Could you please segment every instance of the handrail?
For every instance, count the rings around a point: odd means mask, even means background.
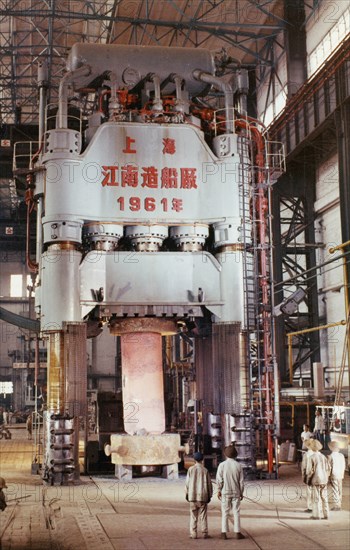
[[[350,383],[350,348],[349,325],[350,310],[349,297],[349,291],[348,284],[349,286],[347,267],[347,259],[345,255],[343,255],[343,278],[344,292],[345,310],[347,321],[347,328],[345,340],[344,345],[347,344],[348,365],[349,385]],[[345,247],[350,247],[350,240],[337,246],[329,248],[329,252],[332,254],[335,252],[340,250],[344,254]],[[342,353],[345,354],[345,348]],[[344,360],[345,363],[345,357]]]
[[[58,103],[50,103],[46,105],[45,112],[45,130],[44,128],[45,135],[48,130],[48,121],[53,120],[54,122],[54,129],[58,128],[57,127],[57,121]],[[68,114],[68,129],[69,127],[69,122],[75,120],[79,121],[79,132],[82,133],[82,110],[75,105],[74,106],[75,109],[79,110],[79,116]],[[49,109],[53,109],[53,114],[49,114]],[[69,109],[69,104],[68,107]]]
[[[14,173],[21,169],[33,170],[34,166],[33,159],[36,155],[38,151],[39,147],[39,141],[22,141],[14,143],[13,164],[12,168]],[[24,166],[18,166],[19,159],[28,159],[28,163]],[[26,146],[29,148],[24,152],[18,152],[19,149],[24,146]]]
[[[347,324],[345,320],[334,323],[330,323],[323,325],[318,326],[289,333],[287,333],[288,345],[289,372],[290,383],[292,386],[294,373],[293,371],[293,367],[292,344],[292,340],[293,336],[296,336],[302,334],[309,333],[338,326],[343,325],[343,326]]]

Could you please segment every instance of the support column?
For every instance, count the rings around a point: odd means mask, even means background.
[[[350,147],[350,101],[343,103],[340,108],[335,114],[335,118],[337,134],[338,160],[339,172],[339,186],[340,208],[341,220],[342,242],[345,243],[350,241],[350,157],[349,153]],[[350,259],[348,255],[346,259],[347,280],[350,281]],[[348,248],[343,251],[346,252],[350,249]],[[350,296],[350,292],[347,294]]]
[[[63,331],[58,331],[56,332],[49,333],[48,350],[47,386],[47,409],[49,413],[56,414],[63,414],[64,412],[65,401],[64,356],[64,336]]]
[[[68,323],[63,325],[62,330],[49,333],[48,356],[47,409],[44,414],[43,474],[43,478],[47,483],[64,485],[71,481],[78,480],[80,475],[79,454],[79,447],[83,448],[86,444],[86,388],[87,384],[86,361],[86,323]]]
[[[285,31],[285,47],[287,56],[288,88],[288,98],[292,97],[307,79],[306,62],[306,46],[305,15],[304,0],[285,0],[285,19],[287,23]]]

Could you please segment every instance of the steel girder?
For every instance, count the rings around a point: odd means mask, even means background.
[[[1,121],[5,123],[28,122],[37,120],[37,62],[46,61],[49,74],[49,102],[56,102],[58,85],[64,71],[66,56],[72,44],[79,41],[128,43],[141,45],[156,44],[163,46],[197,47],[204,45],[218,51],[225,45],[253,64],[271,65],[264,43],[276,39],[285,26],[282,0],[267,0],[263,3],[251,0],[241,2],[222,0],[209,1],[191,0],[159,2],[155,0],[139,0],[132,2],[124,0],[75,1],[59,2],[52,0],[4,0],[0,5],[0,43],[2,51],[0,58],[0,98],[2,102]]]
[[[316,278],[304,273],[316,264],[316,249],[319,245],[315,243],[313,206],[315,189],[315,173],[312,163],[308,163],[308,169],[307,173],[297,165],[290,165],[288,173],[280,178],[274,188],[272,209],[274,244],[275,304],[280,303],[299,287],[303,288],[306,293],[305,304],[300,307],[296,313],[290,316],[280,316],[276,318],[276,338],[277,354],[282,383],[287,381],[290,377],[286,357],[286,347],[285,336],[286,332],[291,332],[318,325],[318,300]],[[314,332],[300,335],[294,345],[298,355],[294,359],[292,368],[294,373],[298,369],[304,369],[311,373],[311,363],[320,361],[320,353],[319,332]]]

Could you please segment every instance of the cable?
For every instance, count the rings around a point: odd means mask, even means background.
[[[302,272],[302,273],[289,278],[289,279],[275,283],[274,287],[276,288],[277,286],[284,285],[289,282],[296,280],[301,277],[305,274],[310,272],[314,270],[320,269],[320,268],[349,255],[350,255],[350,251],[339,255],[337,257],[322,263]],[[337,266],[335,267],[339,267],[341,266]]]
[[[304,279],[302,279],[302,281],[297,284],[301,285],[302,285],[311,280],[320,276],[320,273],[318,276],[317,272],[316,274],[311,276]],[[330,272],[335,269],[342,267],[343,266],[335,266],[330,269],[326,270],[322,273],[322,275]],[[280,282],[278,283],[278,285],[283,284]],[[284,285],[286,281],[283,281],[283,282]],[[287,280],[290,281],[290,280],[291,279]],[[295,277],[297,277],[296,275]],[[298,283],[294,283],[296,284]],[[277,286],[276,284],[275,286]]]

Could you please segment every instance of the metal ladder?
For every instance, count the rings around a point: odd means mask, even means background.
[[[248,355],[250,367],[250,383],[251,409],[253,417],[264,427],[267,423],[264,401],[266,397],[264,385],[264,374],[269,367],[266,363],[263,346],[264,340],[264,330],[261,319],[261,293],[259,261],[261,246],[265,247],[267,259],[267,278],[269,292],[271,287],[270,275],[271,255],[271,243],[267,242],[259,244],[259,226],[260,220],[257,219],[257,204],[259,192],[253,184],[255,168],[244,161],[248,156],[250,143],[248,139],[239,139],[239,145],[238,149],[241,156],[240,201],[240,207],[242,214],[243,269],[244,277],[244,295],[246,316],[245,321],[248,339]],[[257,434],[256,448],[255,452],[258,457],[263,455],[264,443],[264,433],[261,429]],[[270,395],[272,400],[273,392],[270,387]]]

